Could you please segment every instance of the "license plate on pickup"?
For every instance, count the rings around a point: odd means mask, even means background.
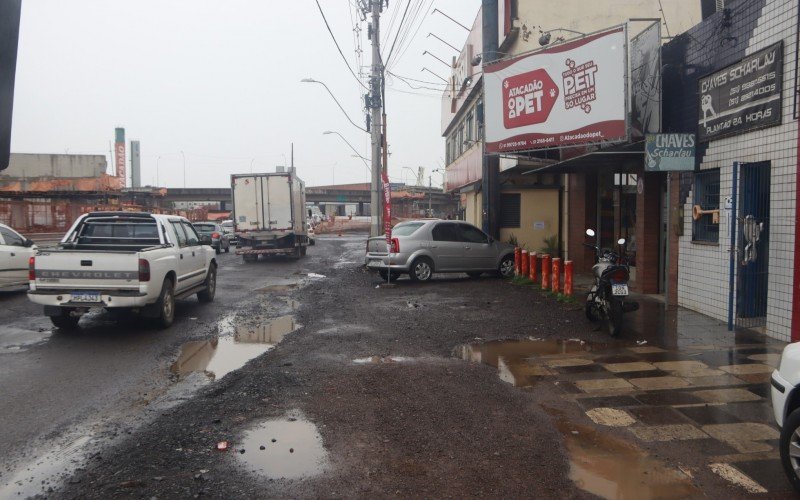
[[[88,291],[83,292],[71,292],[71,302],[90,303],[96,303],[101,302],[101,296],[100,292]]]
[[[628,286],[627,284],[612,284],[612,295],[617,296],[625,296],[629,295]]]

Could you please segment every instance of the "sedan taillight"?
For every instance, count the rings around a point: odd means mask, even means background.
[[[149,262],[145,259],[139,259],[138,263],[138,267],[139,281],[142,282],[150,282],[150,267]]]
[[[218,239],[220,238],[220,234],[216,232],[213,232],[215,233],[211,233],[213,234],[211,235],[213,239]]]
[[[35,258],[36,257],[32,256],[29,259],[29,280],[31,281],[35,281],[36,277],[35,272]]]
[[[400,246],[399,239],[397,238],[392,238],[391,241],[391,253],[399,253],[400,251]]]

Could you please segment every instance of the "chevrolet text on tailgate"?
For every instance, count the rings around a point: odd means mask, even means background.
[[[30,301],[44,306],[44,312],[59,329],[77,328],[80,317],[92,308],[104,308],[110,311],[132,311],[155,320],[160,327],[169,327],[174,320],[175,300],[195,294],[201,302],[212,302],[215,296],[217,265],[214,251],[209,245],[208,237],[201,238],[188,220],[183,217],[131,212],[96,212],[83,215],[74,224],[55,250],[41,250],[29,260]]]

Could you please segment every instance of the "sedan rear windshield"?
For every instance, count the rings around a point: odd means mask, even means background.
[[[396,226],[392,229],[392,234],[398,236],[409,236],[415,232],[425,224],[420,222],[421,223],[412,223],[400,224]]]
[[[195,229],[199,232],[204,234],[208,234],[212,233],[216,231],[216,226],[212,224],[194,224]]]

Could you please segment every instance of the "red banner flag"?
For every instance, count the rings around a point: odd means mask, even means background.
[[[383,191],[383,211],[384,227],[387,245],[388,248],[391,248],[392,229],[391,218],[391,188],[387,174],[383,171],[382,175]]]

